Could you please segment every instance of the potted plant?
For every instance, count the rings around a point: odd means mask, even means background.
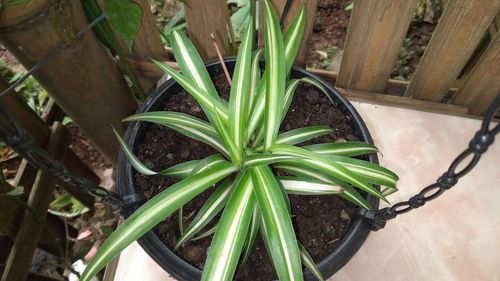
[[[220,64],[212,63],[205,66],[190,41],[182,32],[172,32],[170,39],[181,73],[163,64],[155,62],[178,83],[171,80],[163,85],[158,92],[147,100],[138,113],[124,120],[134,122],[127,131],[124,141],[117,135],[123,149],[119,163],[119,186],[129,194],[137,193],[132,168],[143,175],[171,177],[178,180],[141,205],[124,211],[127,218],[103,244],[82,275],[81,280],[88,281],[124,248],[139,238],[146,250],[176,277],[185,280],[232,280],[239,265],[247,261],[259,233],[278,278],[282,280],[323,279],[322,274],[331,275],[353,255],[363,242],[369,231],[367,223],[360,218],[354,218],[351,227],[334,252],[317,266],[303,245],[298,240],[295,232],[289,195],[324,196],[338,195],[363,208],[377,208],[379,200],[396,190],[397,174],[377,165],[376,149],[363,122],[349,103],[334,90],[314,76],[292,66],[301,41],[305,14],[303,8],[283,36],[276,15],[268,1],[264,1],[265,29],[265,50],[252,51],[254,27],[252,19],[242,39],[237,59],[227,61],[229,67],[234,69],[228,102],[220,97],[210,75],[220,73]],[[363,141],[337,142],[303,145],[307,141],[332,134],[332,128],[318,125],[292,129],[280,133],[280,127],[291,105],[295,90],[300,82],[309,83],[327,95],[349,118],[354,131]],[[159,124],[211,147],[207,152],[214,153],[202,159],[189,160],[183,151],[171,151],[165,159],[175,157],[188,160],[157,172],[142,163],[133,151],[138,145],[136,140],[146,129],[146,122]],[[177,257],[159,241],[151,229],[195,198],[210,189],[205,201],[185,231],[180,225],[181,233],[173,250],[177,250],[208,226],[213,225],[206,234],[214,233],[202,272]],[[176,97],[183,90],[188,92],[199,104],[204,114],[197,113],[200,118],[173,111],[161,111],[167,101]],[[265,68],[262,75],[260,57],[265,52]],[[156,136],[155,143],[168,142],[166,137]],[[311,272],[304,275],[302,264]],[[352,157],[363,155],[370,161]]]

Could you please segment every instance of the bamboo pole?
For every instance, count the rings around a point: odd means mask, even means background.
[[[74,33],[88,25],[80,1],[61,1],[35,0],[28,4],[21,4],[4,10],[0,19],[0,42],[22,63],[25,68],[30,68],[41,58],[56,46],[63,42],[67,42],[69,46],[61,51],[39,70],[35,73],[35,77],[61,107],[87,135],[89,138],[111,163],[116,163],[119,147],[111,129],[113,125],[121,134],[124,130],[120,121],[135,111],[137,104],[128,87],[123,77],[113,63],[112,59],[102,46],[97,42],[95,35],[91,32],[86,32],[82,38],[74,39]]]

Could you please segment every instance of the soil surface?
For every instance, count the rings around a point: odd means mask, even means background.
[[[320,261],[335,249],[348,230],[356,207],[352,204],[336,196],[289,196],[294,216],[293,221],[298,238],[308,251],[316,262]],[[174,131],[162,126],[149,124],[143,135],[139,137],[136,153],[142,162],[155,170],[160,170],[185,161],[203,158],[217,152],[213,149],[202,143],[190,139]],[[332,142],[341,139],[358,140],[348,123],[348,119],[337,109],[332,106],[328,98],[307,86],[299,86],[289,112],[281,128],[282,131],[313,125],[328,125],[334,130],[332,134],[316,139],[310,143]],[[275,280],[276,276],[262,242],[259,236],[248,262],[237,270],[236,280]],[[203,239],[188,242],[178,250],[177,254],[192,265],[202,269],[204,264],[212,236]],[[135,178],[142,195],[148,199],[157,194],[175,182],[175,180],[160,176],[146,176],[136,173]],[[165,106],[165,110],[178,111],[206,119],[201,109],[193,98],[183,91],[171,98]],[[178,220],[178,215],[176,212],[153,229],[163,242],[172,250],[180,235]],[[214,190],[213,186],[201,194],[184,206],[183,217],[183,227],[187,227],[198,211]],[[227,98],[230,90],[222,75],[214,78],[218,90],[222,98]],[[209,230],[219,218],[218,217],[204,229]]]

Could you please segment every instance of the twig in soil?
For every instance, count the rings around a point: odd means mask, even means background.
[[[227,80],[230,86],[231,86],[232,82],[231,78],[225,63],[219,48],[214,35],[212,32],[210,35],[212,42],[215,48],[217,54],[222,66],[224,72]]]

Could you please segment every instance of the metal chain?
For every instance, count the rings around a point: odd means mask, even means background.
[[[10,126],[0,123],[0,132],[5,136],[5,140],[13,149],[19,153],[32,164],[38,168],[41,168],[60,179],[72,185],[77,187],[82,191],[90,194],[96,197],[102,198],[103,202],[111,206],[113,211],[121,208],[122,200],[118,195],[107,190],[99,186],[85,178],[68,171],[63,163],[53,158],[48,152],[37,145],[33,137],[18,123],[16,118],[3,102],[0,102],[0,111],[8,122]]]
[[[385,227],[387,221],[395,218],[399,215],[421,207],[430,201],[435,199],[454,186],[458,183],[459,179],[469,173],[477,164],[482,156],[493,143],[495,139],[495,135],[500,132],[500,124],[497,124],[494,128],[490,128],[496,111],[500,108],[500,95],[498,95],[487,111],[483,120],[481,128],[474,136],[470,142],[468,148],[459,155],[451,164],[446,172],[438,178],[436,182],[431,184],[423,189],[417,194],[409,198],[409,200],[397,203],[392,206],[381,209],[377,211],[373,211],[363,210],[361,215],[369,219],[373,231],[379,230]],[[464,164],[466,159],[472,155],[472,157],[467,165],[459,171],[457,171],[458,167]]]

